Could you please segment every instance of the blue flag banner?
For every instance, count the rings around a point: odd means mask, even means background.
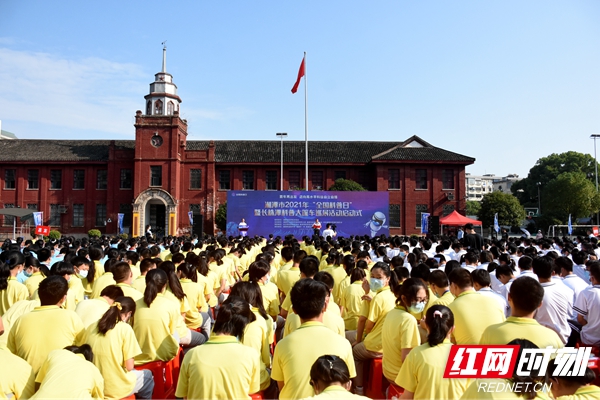
[[[124,214],[122,213],[118,213],[118,224],[119,234],[122,234],[123,232],[123,222]]]
[[[572,235],[573,228],[572,225],[571,214],[569,214],[568,225],[568,234],[571,235]]]
[[[430,213],[421,213],[421,233],[424,234],[428,234],[429,232],[429,221]]]
[[[33,213],[34,221],[34,225],[37,226],[43,225],[43,212],[35,212]]]
[[[193,213],[194,212],[190,211],[189,210],[188,215],[190,225],[193,225],[194,224],[193,217]]]
[[[498,215],[497,212],[494,216],[494,229],[496,232],[497,234],[500,230],[500,227],[498,221]]]

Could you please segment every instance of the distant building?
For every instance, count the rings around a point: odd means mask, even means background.
[[[511,188],[514,183],[519,181],[519,175],[515,174],[510,174],[504,177],[500,178],[493,181],[493,191],[499,191],[507,193],[512,193]]]
[[[514,183],[520,180],[518,174],[510,174],[504,177],[498,177],[494,174],[476,175],[471,175],[470,173],[466,173],[466,183],[467,201],[481,201],[484,195],[495,191],[499,191],[507,193],[511,193],[511,188]]]

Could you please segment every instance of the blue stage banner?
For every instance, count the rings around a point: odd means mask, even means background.
[[[300,239],[303,236],[312,236],[314,232],[312,227],[317,218],[321,224],[320,235],[325,230],[327,224],[336,225],[337,236],[362,235],[376,236],[384,234],[389,236],[389,194],[385,192],[315,192],[293,191],[229,191],[227,198],[227,236],[240,236],[239,225],[244,220],[248,227],[247,236],[261,235],[266,237],[270,234],[283,237],[290,234]]]

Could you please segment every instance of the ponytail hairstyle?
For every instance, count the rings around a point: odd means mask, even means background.
[[[514,259],[511,258],[509,254],[503,253],[505,254],[501,254],[498,259],[499,263],[503,263],[509,266],[510,266],[513,271],[516,270],[515,265]]]
[[[230,296],[235,296],[241,298],[247,302],[253,307],[257,308],[260,315],[268,321],[269,317],[265,310],[261,292],[260,288],[256,282],[250,282],[240,281],[235,284],[231,289]]]
[[[394,292],[396,296],[396,304],[399,306],[404,306],[408,310],[412,303],[418,301],[416,300],[418,292],[422,289],[424,290],[427,297],[428,293],[426,282],[419,278],[408,278],[401,285],[397,286]],[[405,300],[402,299],[403,296]]]
[[[177,271],[180,272],[182,278],[185,278],[189,279],[193,282],[197,283],[198,278],[197,276],[196,267],[192,264],[187,262],[183,262],[178,266]]]
[[[213,250],[208,254],[208,258],[213,260],[218,266],[221,266],[223,264],[222,257],[223,257],[221,252],[217,250]]]
[[[258,254],[255,259],[255,261],[263,261],[269,265],[271,265],[271,264],[274,259],[274,255],[269,252],[264,252],[259,254]]]
[[[388,278],[389,278],[389,286],[393,293],[395,293],[397,286],[399,286],[399,282],[396,274],[390,269],[389,265],[384,262],[378,262],[372,267],[371,272],[375,269],[380,269],[384,275]]]
[[[64,350],[67,350],[75,354],[79,354],[83,355],[86,360],[92,363],[94,358],[93,352],[91,346],[88,344],[84,344],[80,346],[76,346],[74,345],[65,347]]]
[[[134,313],[135,315],[136,304],[131,297],[120,296],[122,297],[117,297],[109,309],[104,314],[101,318],[98,323],[98,330],[102,335],[106,335],[106,333],[115,327],[118,322],[122,321],[121,316],[130,312],[132,312],[132,317]]]
[[[146,280],[146,287],[144,293],[144,303],[149,307],[155,299],[159,293],[161,293],[167,284],[168,280],[167,274],[163,270],[159,269],[151,269],[146,275],[145,282]]]
[[[353,268],[349,273],[350,278],[350,282],[353,283],[357,281],[362,281],[366,276],[365,269],[357,267],[358,268]]]
[[[0,291],[1,291],[5,290],[8,286],[8,279],[10,276],[10,271],[9,266],[5,263],[1,261],[0,262]]]
[[[355,257],[352,255],[350,254],[343,257],[342,263],[344,267],[346,272],[348,273],[351,269],[355,268],[356,264]]]
[[[20,265],[24,266],[25,262],[25,256],[18,250],[11,250],[2,254],[2,259],[9,269],[12,270],[16,268]]]
[[[196,258],[194,263],[196,267],[197,272],[204,276],[207,276],[209,271],[207,257],[205,253],[200,253],[200,255]]]
[[[266,275],[270,272],[271,268],[268,264],[261,260],[262,261],[256,261],[250,264],[248,269],[249,275],[249,281],[257,283]]]
[[[185,294],[178,278],[175,271],[175,267],[173,263],[169,261],[165,261],[158,266],[158,268],[166,273],[168,280],[168,286],[177,299],[181,301],[185,298]]]
[[[446,338],[448,334],[454,325],[454,317],[452,312],[448,307],[441,305],[434,305],[427,310],[425,321],[429,328],[429,332],[427,337],[429,346],[434,347],[442,343]]]
[[[328,265],[340,265],[342,261],[341,258],[342,258],[342,254],[337,251],[338,250],[332,249],[328,254],[326,261]]]
[[[40,263],[37,258],[33,257],[35,256],[30,255],[25,258],[25,262],[24,266],[26,270],[28,268],[30,267],[35,268],[39,270],[40,268]]]
[[[240,340],[242,340],[246,325],[256,320],[255,316],[251,311],[249,303],[239,297],[229,296],[222,304],[219,308],[213,330],[214,333],[219,334],[225,334],[237,337]]]
[[[310,371],[310,383],[313,388],[319,387],[324,389],[335,383],[340,383],[344,386],[350,382],[350,374],[345,361],[336,355],[322,355],[313,364]]]

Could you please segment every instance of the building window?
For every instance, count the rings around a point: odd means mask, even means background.
[[[400,205],[398,204],[390,204],[389,207],[389,226],[392,227],[400,227]]]
[[[427,189],[428,187],[427,182],[427,170],[425,169],[416,169],[415,172],[415,177],[416,189]]]
[[[254,190],[254,171],[250,170],[244,170],[243,173],[243,190]]]
[[[231,186],[230,177],[230,170],[220,170],[219,173],[219,189],[222,190],[230,190]]]
[[[96,226],[106,226],[106,217],[107,211],[106,204],[97,204],[96,207]]]
[[[100,190],[106,190],[107,188],[107,170],[98,170],[97,173],[97,189]]]
[[[190,172],[190,189],[201,189],[201,169],[191,169]]]
[[[442,172],[442,188],[444,189],[448,189],[450,190],[455,189],[454,184],[454,170],[450,169],[444,169]]]
[[[300,171],[289,171],[289,175],[288,179],[289,183],[289,190],[300,190],[301,180],[301,175]]]
[[[162,186],[162,166],[150,166],[150,186],[158,187]]]
[[[74,171],[74,178],[73,189],[77,190],[81,190],[85,189],[85,170],[81,169],[77,169],[75,170]]]
[[[146,115],[151,115],[152,111],[152,105],[150,99],[147,103],[146,111]]]
[[[132,222],[132,205],[130,204],[119,204],[119,213],[123,214],[123,227],[130,227]]]
[[[455,210],[455,206],[451,204],[445,204],[444,203],[443,208],[442,216],[446,216],[450,214]]]
[[[335,171],[334,175],[335,179],[335,180],[342,179],[346,179],[346,171]]]
[[[120,176],[120,188],[123,189],[132,189],[132,170],[130,169],[121,169]]]
[[[84,205],[82,204],[73,204],[73,217],[72,226],[75,227],[83,227],[84,225]]]
[[[37,203],[35,204],[27,204],[27,209],[37,211],[38,209],[38,205]]]
[[[51,226],[60,226],[61,220],[60,204],[50,204],[50,216],[48,224]]]
[[[421,227],[422,213],[427,213],[428,207],[427,205],[423,204],[417,204],[416,207],[416,219],[415,226],[419,228]]]
[[[50,189],[53,190],[58,190],[62,189],[62,170],[58,170],[54,169],[50,171]]]
[[[16,170],[14,169],[6,169],[5,172],[5,181],[4,188],[7,189],[15,189],[16,187]]]
[[[163,113],[163,103],[160,99],[155,102],[155,115],[162,115]]]
[[[28,170],[28,189],[39,189],[39,170],[35,169],[31,170]]]
[[[11,226],[13,226],[14,222],[14,216],[5,215],[4,218],[4,225]],[[5,203],[4,206],[5,209],[11,208],[15,208],[15,204],[9,203]]]
[[[359,170],[358,173],[358,182],[364,189],[369,190],[370,190],[370,185],[369,172],[365,170]]]
[[[389,169],[388,172],[388,189],[400,189],[400,178],[399,169]]]
[[[169,101],[167,105],[167,115],[173,115],[174,107],[174,103],[171,101]]]
[[[277,180],[278,172],[276,171],[266,171],[266,190],[277,190]]]
[[[323,190],[323,171],[312,171],[311,179],[312,183],[312,190],[314,190],[318,191]]]

